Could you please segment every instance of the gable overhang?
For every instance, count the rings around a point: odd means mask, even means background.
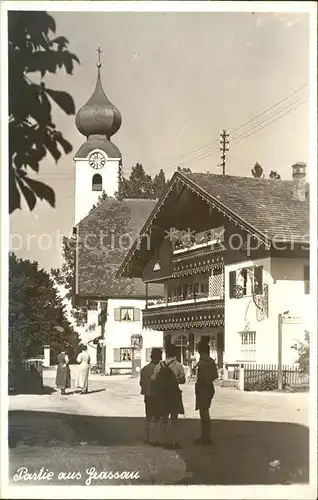
[[[140,247],[140,242],[142,239],[150,229],[155,219],[173,190],[174,186],[178,183],[182,183],[185,189],[187,188],[198,196],[208,204],[227,217],[229,221],[230,221],[239,228],[245,231],[265,245],[268,245],[269,241],[269,237],[250,224],[230,209],[223,203],[214,196],[205,191],[203,188],[194,182],[181,172],[176,171],[172,177],[165,191],[146,221],[141,230],[139,236],[134,242],[120,266],[116,274],[117,277],[127,276],[127,268],[133,257],[137,255],[141,250]]]

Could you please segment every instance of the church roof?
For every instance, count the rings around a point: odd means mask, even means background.
[[[110,102],[103,89],[100,72],[101,62],[98,63],[97,78],[95,88],[87,103],[80,108],[76,115],[75,122],[77,128],[80,133],[87,137],[87,141],[80,147],[74,158],[86,158],[90,152],[95,149],[99,149],[105,152],[109,158],[121,158],[121,154],[118,148],[109,140],[120,128],[122,121],[121,112]]]
[[[76,125],[80,133],[87,137],[97,134],[106,136],[108,139],[118,131],[121,125],[122,119],[119,111],[109,100],[104,91],[102,86],[99,65],[98,70],[96,85],[93,93],[85,105],[81,107],[76,116]]]
[[[212,174],[208,173],[187,173],[175,172],[166,190],[141,229],[141,235],[148,233],[158,214],[164,211],[165,202],[173,191],[174,186],[180,182],[189,189],[222,212],[229,219],[252,235],[264,242],[277,241],[304,243],[309,242],[309,200],[301,201],[293,199],[293,181],[264,179]],[[138,259],[139,249],[136,240],[125,258],[118,272],[119,277],[125,275],[126,269],[131,259]]]
[[[85,143],[79,148],[74,158],[87,158],[90,152],[96,149],[98,149],[105,152],[109,158],[121,158],[121,153],[117,146],[109,140],[104,136],[94,135],[89,137]]]
[[[77,226],[76,275],[76,285],[75,295],[79,297],[102,298],[146,298],[146,286],[140,278],[117,278],[116,273],[129,248],[138,235],[141,228],[156,205],[156,200],[135,199],[119,201],[113,198],[108,198],[83,219]],[[164,291],[161,284],[148,284],[148,297],[161,297]]]

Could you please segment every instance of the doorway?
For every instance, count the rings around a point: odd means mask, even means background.
[[[175,339],[174,343],[176,350],[176,359],[183,365],[187,365],[188,363],[188,337],[185,335],[180,335]]]

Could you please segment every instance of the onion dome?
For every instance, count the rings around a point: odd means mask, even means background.
[[[96,85],[93,93],[85,105],[81,107],[76,116],[75,122],[77,128],[80,133],[87,137],[93,135],[106,136],[108,139],[118,131],[121,125],[122,119],[119,111],[109,100],[105,94],[102,86],[100,72],[101,63],[99,62],[97,66],[98,70]]]

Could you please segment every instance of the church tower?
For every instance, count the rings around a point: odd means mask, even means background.
[[[104,190],[108,196],[113,196],[118,191],[121,163],[121,152],[111,141],[111,137],[119,130],[122,120],[120,112],[109,100],[105,94],[102,85],[100,72],[101,64],[99,58],[97,66],[97,78],[95,90],[85,105],[81,107],[76,116],[75,122],[78,131],[86,137],[86,141],[79,149],[74,158],[76,166],[75,199],[75,225],[79,223],[89,212]],[[99,56],[101,51],[98,49]]]

